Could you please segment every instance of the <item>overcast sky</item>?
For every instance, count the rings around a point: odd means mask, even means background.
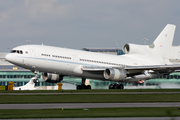
[[[173,45],[180,45],[180,0],[0,0],[0,52],[7,52],[14,47],[21,45],[28,44],[27,41],[28,40],[32,41],[29,44],[41,44],[62,47],[81,49],[85,47],[97,47],[110,48],[118,46],[121,47],[127,43],[144,44],[143,39],[146,38],[148,39],[147,44],[151,44],[165,26],[170,23],[176,25],[176,31],[174,40]]]

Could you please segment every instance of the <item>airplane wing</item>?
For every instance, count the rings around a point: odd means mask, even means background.
[[[128,66],[122,67],[124,66],[120,67],[108,67],[92,66],[83,66],[82,69],[84,71],[90,71],[88,72],[93,71],[103,71],[108,68],[113,68],[121,70],[123,69],[129,71],[134,70],[132,71],[136,70],[134,71],[138,70],[136,71],[152,70],[157,72],[160,71],[166,71],[168,72],[170,70],[174,71],[175,70],[179,70],[180,68],[180,64],[175,64],[171,65],[157,65],[141,66]]]
[[[158,76],[166,74],[170,74],[171,73],[176,71],[174,70],[180,70],[180,64],[176,64],[178,65],[158,65],[140,66],[128,66],[112,67],[108,66],[110,67],[93,66],[84,66],[80,69],[82,70],[90,73],[93,74],[93,73],[100,74],[104,77],[105,80],[120,81],[129,82],[133,81],[146,80],[158,77]]]

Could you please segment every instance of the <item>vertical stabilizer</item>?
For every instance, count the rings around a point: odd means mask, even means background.
[[[171,24],[167,24],[166,26],[155,40],[153,43],[154,44],[149,45],[149,47],[154,49],[154,52],[161,56],[165,58],[167,58],[170,53],[170,49],[172,45],[173,40],[176,26]]]

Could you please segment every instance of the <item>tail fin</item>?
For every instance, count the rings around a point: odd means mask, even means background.
[[[154,49],[154,50],[157,54],[162,56],[163,57],[168,57],[168,56],[170,53],[170,49],[172,45],[173,40],[176,26],[171,24],[167,24],[166,26],[159,35],[153,43],[154,44],[149,45],[149,47]]]

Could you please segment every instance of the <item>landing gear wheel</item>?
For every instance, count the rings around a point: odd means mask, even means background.
[[[77,85],[76,89],[78,90],[82,89],[81,86],[82,85]]]
[[[91,86],[89,85],[86,86],[85,84],[86,80],[86,78],[82,78],[82,84],[81,85],[77,85],[76,89],[78,90],[83,89],[91,89]]]
[[[109,89],[113,89],[113,85],[111,83],[109,86]]]
[[[113,87],[113,89],[118,89],[118,85],[116,84],[114,84]]]
[[[110,84],[109,87],[109,89],[124,89],[124,85],[123,84],[117,85],[119,84]]]
[[[119,89],[124,89],[124,85],[122,84],[120,84],[119,87]]]
[[[81,85],[81,89],[86,89],[86,86],[85,85]]]
[[[87,85],[77,85],[76,89],[78,90],[85,89],[91,89],[91,86],[89,85],[85,86]]]
[[[89,85],[86,86],[87,89],[91,89],[91,86]]]
[[[36,75],[32,78],[30,79],[35,83],[39,83],[39,79],[38,81],[39,76],[38,73],[40,72],[36,71],[31,71]]]
[[[34,79],[33,82],[35,83],[39,83],[39,80],[38,79]]]

